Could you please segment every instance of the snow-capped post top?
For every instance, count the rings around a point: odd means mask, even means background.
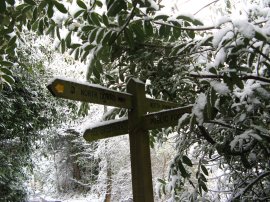
[[[83,135],[85,140],[90,141],[121,135],[129,133],[130,143],[131,164],[132,178],[133,200],[135,202],[147,201],[148,202],[153,202],[153,192],[151,168],[150,147],[148,130],[178,125],[178,120],[183,115],[187,113],[191,113],[193,106],[189,105],[190,106],[181,107],[176,103],[146,98],[145,85],[144,83],[137,79],[130,79],[127,85],[127,92],[121,92],[113,90],[97,85],[60,78],[55,78],[47,86],[50,92],[56,97],[80,101],[125,108],[129,109],[127,117],[121,119],[106,121],[90,126],[86,128]],[[155,112],[155,113],[147,113],[148,112]],[[155,111],[163,110],[159,112]]]

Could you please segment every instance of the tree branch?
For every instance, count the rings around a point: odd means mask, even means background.
[[[158,21],[153,21],[153,23],[161,25],[165,25],[171,27],[181,30],[186,31],[205,31],[214,29],[218,29],[218,27],[212,26],[207,26],[209,27],[204,26],[192,27],[186,27],[176,26],[171,24]]]
[[[242,132],[246,131],[245,130],[235,127],[232,125],[218,121],[207,121],[207,123],[211,123],[220,125],[231,129],[237,130]]]
[[[213,145],[216,144],[216,141],[213,139],[205,128],[204,126],[198,126],[199,129],[202,135],[209,143]]]
[[[252,48],[258,53],[262,56],[268,61],[270,62],[270,58],[265,54],[257,48],[252,45],[250,47]]]
[[[219,1],[220,0],[217,0],[213,1],[209,3],[201,8],[196,12],[192,15],[196,15],[197,14],[205,8],[206,8],[212,4],[213,4]]]
[[[200,74],[190,73],[189,75],[192,77],[201,79],[205,79],[207,78],[212,79],[210,78],[215,79],[223,79],[223,75],[206,74]],[[252,79],[255,80],[262,81],[268,83],[270,83],[270,79],[265,77],[261,77],[253,75],[243,75],[245,76],[240,76],[239,79],[244,80]]]
[[[135,1],[133,5],[133,8],[127,20],[124,25],[123,25],[121,29],[116,36],[115,40],[117,40],[117,39],[120,35],[125,29],[128,25],[131,20],[134,16],[135,14],[135,10],[137,5],[137,1]]]
[[[252,185],[255,185],[258,181],[267,176],[270,175],[270,171],[266,171],[268,172],[265,172],[261,174],[255,179],[245,187],[243,191],[239,192],[231,201],[235,201],[234,200],[238,199],[243,195],[249,190],[254,186]]]

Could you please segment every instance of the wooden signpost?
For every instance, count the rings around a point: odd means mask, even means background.
[[[131,165],[132,178],[133,200],[135,202],[154,202],[153,193],[151,167],[150,151],[148,130],[177,125],[179,118],[186,113],[191,113],[192,106],[180,107],[175,103],[152,99],[145,97],[145,84],[137,79],[130,79],[127,85],[127,93],[111,90],[102,86],[85,83],[81,83],[64,79],[56,78],[51,81],[47,87],[52,94],[57,97],[74,100],[112,106],[129,109],[127,118],[101,122],[93,127],[90,127],[86,129],[83,135],[87,141],[91,141],[125,134],[129,134],[130,145]],[[151,113],[147,114],[147,112],[155,112]],[[156,112],[160,110],[164,111]]]

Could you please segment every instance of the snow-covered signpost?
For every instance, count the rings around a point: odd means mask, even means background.
[[[104,121],[93,127],[86,129],[83,136],[87,141],[91,141],[125,134],[129,133],[130,145],[132,178],[133,198],[134,202],[149,202],[154,201],[153,194],[151,167],[150,151],[148,130],[165,127],[177,125],[179,119],[183,114],[191,112],[193,106],[180,107],[175,103],[160,100],[150,99],[145,97],[145,84],[137,79],[130,79],[127,85],[127,93],[111,90],[102,86],[85,83],[81,83],[65,79],[55,78],[49,83],[48,88],[53,95],[57,97],[74,100],[106,105],[129,109],[128,114],[128,118],[124,118],[111,121]],[[153,113],[146,114],[147,112],[156,112]],[[160,112],[154,111],[164,110]]]

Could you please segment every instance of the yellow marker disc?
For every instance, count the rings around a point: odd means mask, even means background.
[[[62,84],[56,84],[55,89],[58,93],[64,93],[64,85]]]

